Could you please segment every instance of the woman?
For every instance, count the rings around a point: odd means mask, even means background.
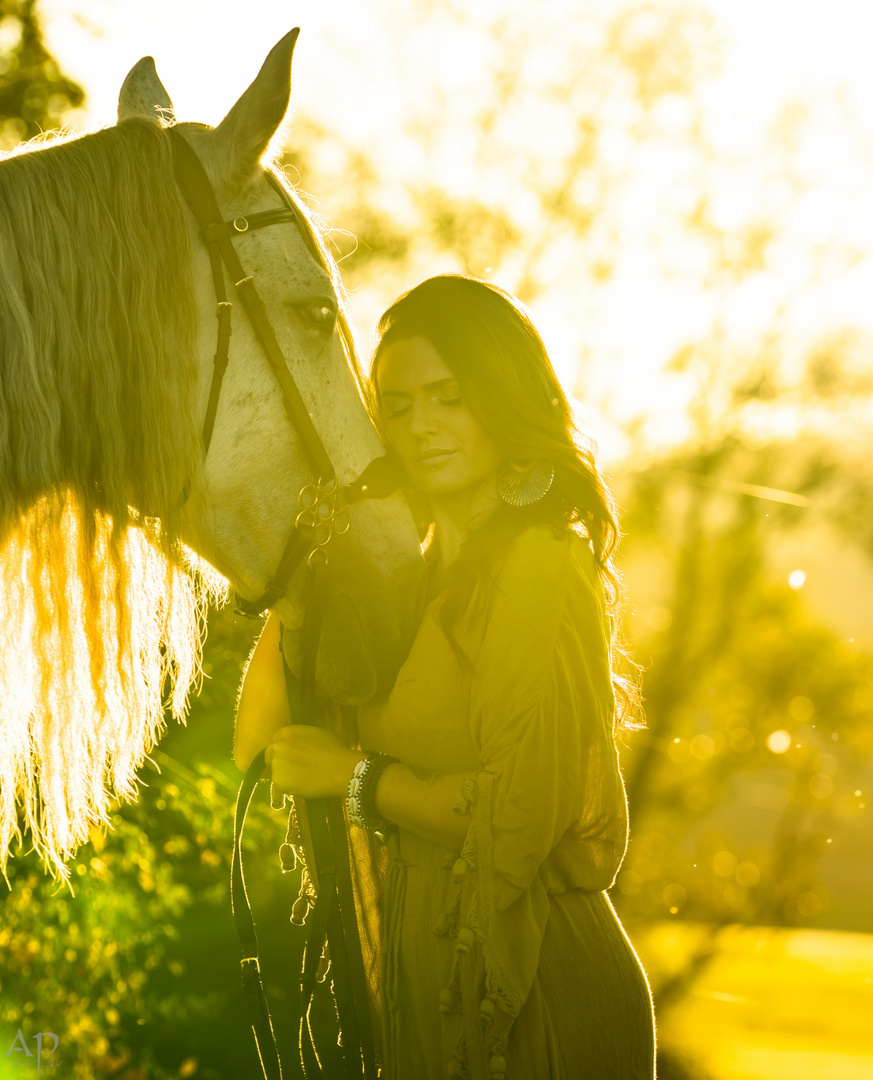
[[[348,796],[351,821],[388,830],[390,862],[384,897],[383,974],[384,1075],[392,1080],[442,1080],[447,1076],[483,1078],[651,1078],[654,1073],[653,1013],[646,978],[604,892],[612,883],[625,851],[628,819],[613,734],[633,717],[633,690],[613,672],[616,580],[611,557],[618,535],[613,504],[590,453],[574,443],[570,408],[536,330],[518,301],[490,284],[457,275],[427,280],[397,300],[381,319],[371,381],[383,436],[400,461],[426,518],[430,602],[413,647],[389,694],[358,710],[358,738],[369,757],[323,730],[284,726],[274,733],[265,757],[278,790],[306,797]],[[258,648],[248,680],[281,685],[276,648]],[[256,736],[236,752],[242,766],[259,750]],[[278,690],[269,724],[285,720]],[[257,711],[242,695],[240,719]],[[269,627],[264,640],[276,646],[277,632]]]

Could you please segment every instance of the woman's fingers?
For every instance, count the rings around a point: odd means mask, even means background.
[[[300,795],[305,798],[320,798],[345,794],[351,774],[360,757],[359,753],[343,746],[334,734],[326,730],[305,725],[290,725],[275,731],[265,755],[265,762],[269,768],[272,781],[282,792]]]
[[[302,725],[288,725],[279,728],[272,734],[272,742],[285,742],[300,741],[300,739],[305,737],[300,735]]]

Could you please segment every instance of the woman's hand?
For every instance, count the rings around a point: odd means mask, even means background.
[[[283,726],[275,732],[266,750],[265,759],[273,783],[280,792],[305,798],[345,797],[355,767],[364,755],[342,745],[334,734],[324,729],[306,725]]]

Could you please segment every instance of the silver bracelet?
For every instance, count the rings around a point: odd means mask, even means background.
[[[376,810],[375,797],[378,781],[384,769],[398,760],[388,755],[379,752],[369,753],[357,763],[348,786],[346,803],[350,822],[357,827],[383,832],[391,828],[393,823],[379,816]]]

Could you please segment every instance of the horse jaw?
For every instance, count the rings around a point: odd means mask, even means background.
[[[136,63],[123,82],[119,95],[118,108],[118,122],[133,118],[145,118],[157,123],[163,121],[173,121],[174,107],[169,95],[157,74],[153,57],[147,56]]]

